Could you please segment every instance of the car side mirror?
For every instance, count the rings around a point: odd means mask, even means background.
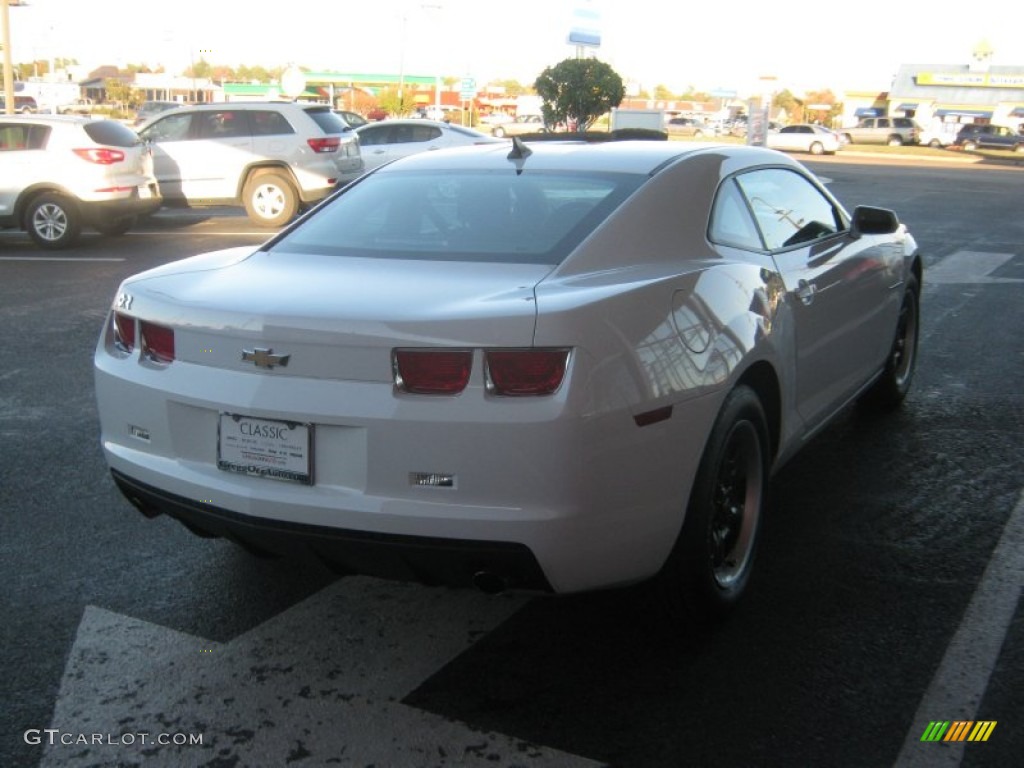
[[[876,235],[891,234],[897,231],[900,225],[897,215],[892,210],[868,206],[857,206],[853,213],[851,229],[851,233],[855,238],[864,235]]]

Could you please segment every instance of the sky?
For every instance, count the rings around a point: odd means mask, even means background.
[[[479,85],[493,79],[514,79],[529,86],[543,69],[575,54],[567,39],[575,8],[586,7],[597,11],[602,44],[594,51],[629,83],[650,91],[660,84],[677,93],[689,88],[735,90],[740,96],[761,92],[767,84],[799,94],[814,90],[887,90],[901,64],[967,64],[980,41],[994,49],[993,64],[1024,66],[1024,41],[1012,19],[1020,17],[1019,0],[988,0],[983,13],[940,13],[938,4],[868,0],[837,2],[830,0],[709,0],[670,4],[669,0],[374,0],[370,3],[337,0],[29,0],[29,5],[10,9],[12,58],[16,62],[57,57],[74,58],[84,65],[144,63],[178,73],[200,57],[213,64],[274,66],[292,64],[322,71],[473,77]]]

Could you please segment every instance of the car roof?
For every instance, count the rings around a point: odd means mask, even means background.
[[[525,143],[531,152],[523,159],[510,159],[511,143],[503,142],[419,153],[397,160],[377,172],[400,172],[405,170],[498,170],[511,167],[542,171],[653,173],[665,165],[681,158],[710,153],[726,153],[734,157],[775,164],[798,165],[783,154],[764,148],[712,143],[699,144],[665,141],[616,141],[590,142],[569,139]]]
[[[181,105],[191,110],[214,111],[229,109],[261,109],[282,107],[287,108],[296,108],[305,110],[320,109],[327,111],[334,111],[329,105],[304,102],[262,100],[264,101],[241,101],[207,102],[195,104],[187,104]]]
[[[370,126],[405,124],[416,125],[431,125],[445,128],[450,126],[449,122],[437,121],[424,118],[389,118],[384,120],[376,121],[371,122],[364,126],[359,126],[359,128],[366,128]]]
[[[9,121],[42,123],[45,124],[84,124],[98,122],[104,118],[94,118],[89,116],[77,115],[32,114],[28,115],[12,115],[0,114],[0,120]]]

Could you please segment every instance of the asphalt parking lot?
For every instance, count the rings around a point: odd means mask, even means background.
[[[668,628],[643,588],[550,599],[455,592],[331,574],[312,563],[255,560],[226,542],[197,539],[169,520],[144,520],[114,490],[99,451],[90,362],[100,325],[121,277],[192,253],[260,241],[266,235],[233,209],[167,211],[120,239],[87,236],[78,248],[57,254],[37,251],[23,235],[0,231],[0,309],[8,367],[0,373],[0,549],[3,668],[0,677],[0,765],[252,765],[257,764],[733,766],[1006,766],[1024,751],[1024,619],[1019,602],[1024,576],[1024,402],[1020,390],[1024,358],[1018,330],[1024,326],[1024,225],[1018,212],[1024,177],[1019,170],[886,160],[871,164],[852,157],[809,161],[848,206],[868,201],[896,209],[918,237],[926,259],[919,377],[902,412],[879,420],[851,410],[775,477],[758,581],[740,613],[714,633]],[[996,723],[984,742],[923,742],[932,722]]]

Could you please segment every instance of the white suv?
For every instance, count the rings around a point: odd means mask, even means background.
[[[95,120],[77,116],[20,115],[0,117],[0,226],[24,229],[39,246],[50,249],[69,247],[76,242],[83,226],[88,225],[107,235],[122,235],[133,225],[137,216],[155,211],[161,204],[150,151],[130,128],[112,120]]]
[[[294,217],[302,205],[318,202],[337,187],[362,175],[363,165],[357,136],[329,106],[282,102],[225,103],[182,106],[156,116],[139,126],[139,134],[153,146],[156,175],[165,201],[190,205],[243,204],[251,220],[259,225],[273,227],[283,225]]]

